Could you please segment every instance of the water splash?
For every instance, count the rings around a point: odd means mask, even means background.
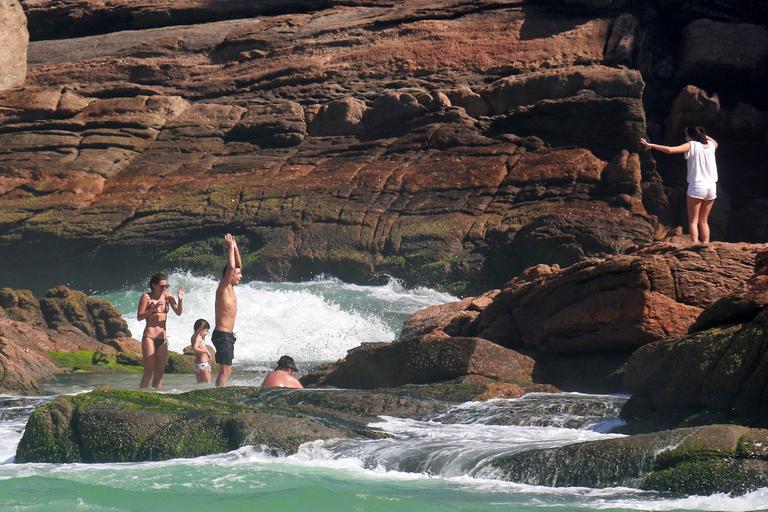
[[[254,281],[240,285],[237,289],[239,311],[235,330],[238,340],[235,350],[236,363],[272,363],[283,354],[290,354],[299,362],[332,361],[344,356],[348,350],[366,342],[391,341],[397,337],[403,321],[417,309],[457,299],[453,296],[425,288],[407,289],[393,277],[383,286],[364,286],[348,284],[334,278],[322,276],[312,281],[301,283],[271,283]],[[218,282],[212,278],[196,276],[188,272],[177,272],[168,276],[173,292],[184,286],[186,293],[183,316],[177,317],[170,313],[168,324],[170,349],[179,351],[189,344],[194,321],[198,318],[205,318],[213,325],[215,292]],[[137,286],[106,295],[124,314],[134,337],[140,337],[144,324],[136,320],[135,309],[143,289]]]

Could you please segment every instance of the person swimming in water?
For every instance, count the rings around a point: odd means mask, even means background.
[[[169,289],[167,277],[159,272],[152,275],[149,282],[150,291],[141,295],[138,307],[137,318],[140,322],[146,320],[146,325],[142,337],[142,351],[144,371],[140,384],[140,388],[147,388],[151,380],[153,388],[158,388],[162,386],[163,375],[168,359],[168,348],[166,326],[166,322],[169,309],[173,310],[176,315],[181,315],[184,296],[184,291],[181,287],[178,292],[178,298],[174,298]]]
[[[274,371],[268,373],[260,387],[271,388],[275,387],[296,388],[303,388],[303,385],[293,375],[297,370],[293,358],[286,354],[278,359],[277,365]]]

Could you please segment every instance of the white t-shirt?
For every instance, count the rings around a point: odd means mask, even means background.
[[[716,144],[710,140],[706,145],[696,141],[689,141],[689,149],[685,155],[687,162],[687,183],[704,182],[714,183],[718,181],[718,175],[715,157]]]

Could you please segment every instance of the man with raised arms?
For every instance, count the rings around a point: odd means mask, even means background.
[[[211,340],[216,350],[215,359],[219,366],[219,370],[216,381],[217,387],[226,385],[231,375],[234,352],[234,346],[236,339],[233,333],[237,311],[237,300],[234,288],[240,281],[242,277],[241,268],[241,259],[236,240],[231,234],[226,234],[224,238],[228,248],[227,264],[224,269],[222,278],[216,290],[215,311],[215,329],[212,335]]]

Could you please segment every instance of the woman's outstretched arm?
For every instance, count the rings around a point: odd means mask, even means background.
[[[681,145],[677,146],[667,146],[656,144],[649,143],[646,139],[642,138],[641,137],[640,142],[646,149],[652,150],[656,150],[668,154],[684,154],[688,152],[690,148],[690,143],[687,142]]]

